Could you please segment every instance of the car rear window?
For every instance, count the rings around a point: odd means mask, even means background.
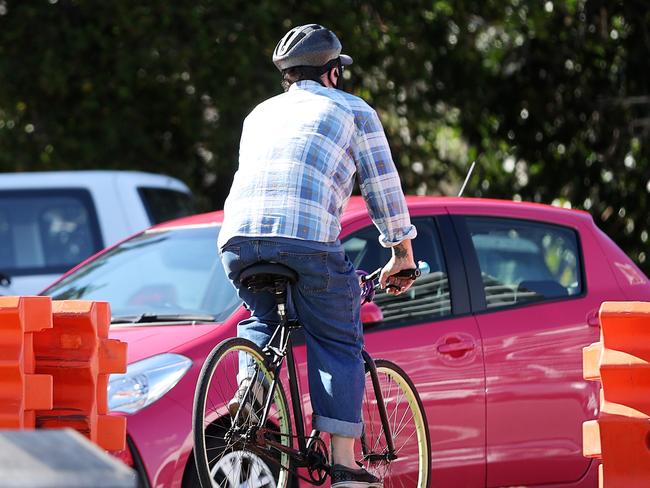
[[[155,224],[196,213],[194,198],[190,194],[175,190],[169,189],[150,187],[139,187],[138,191],[150,220],[152,224]]]
[[[581,257],[577,235],[574,230],[560,226],[536,222],[504,218],[480,217],[467,217],[466,221],[478,260],[488,309],[542,300],[566,298],[581,294],[583,290]]]
[[[11,276],[62,273],[101,249],[103,245],[94,205],[88,191],[81,189],[50,189],[46,190],[0,191],[0,271]]]

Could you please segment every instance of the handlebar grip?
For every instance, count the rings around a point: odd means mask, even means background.
[[[414,280],[421,276],[421,271],[418,267],[413,269],[409,269],[403,270],[391,276],[399,278],[408,278],[412,280]]]

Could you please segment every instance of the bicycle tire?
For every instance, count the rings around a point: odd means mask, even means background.
[[[412,381],[400,367],[390,361],[378,359],[375,364],[394,444],[396,460],[370,460],[370,453],[380,457],[388,452],[386,438],[382,425],[368,366],[366,364],[366,389],[362,406],[364,429],[361,439],[357,442],[355,447],[359,460],[363,467],[383,481],[385,488],[408,486],[410,488],[426,488],[430,487],[431,471],[430,438],[426,416],[420,397]],[[364,454],[363,449],[364,443],[366,447]]]
[[[231,488],[247,482],[266,488],[286,488],[291,480],[289,456],[270,447],[262,448],[240,436],[229,440],[226,434],[234,430],[234,420],[228,412],[228,403],[233,397],[238,385],[237,377],[238,363],[241,354],[247,354],[259,369],[257,375],[269,384],[273,378],[273,374],[265,365],[264,355],[259,347],[252,342],[242,338],[232,338],[224,341],[214,348],[205,361],[198,379],[194,400],[193,417],[194,455],[199,480],[203,488]],[[277,431],[277,440],[288,447],[292,444],[290,414],[282,384],[277,381],[266,427],[273,426]],[[243,426],[248,428],[256,419],[252,415],[243,421],[249,423]],[[262,406],[266,400],[265,392]]]

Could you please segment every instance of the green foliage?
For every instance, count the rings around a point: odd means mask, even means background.
[[[317,21],[334,29],[355,61],[346,88],[368,100],[381,115],[407,192],[422,194],[456,194],[471,162],[476,159],[479,167],[465,194],[570,205],[590,211],[598,224],[649,272],[650,256],[646,256],[650,219],[647,212],[650,189],[650,85],[648,64],[650,12],[644,0],[466,0],[284,1],[180,1],[0,0],[0,171],[94,168],[138,169],[172,174],[186,181],[200,195],[206,208],[222,206],[236,165],[242,119],[259,102],[280,92],[279,75],[269,59],[276,42],[293,25]]]

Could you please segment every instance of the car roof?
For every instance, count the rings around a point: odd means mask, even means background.
[[[113,170],[74,170],[72,171],[43,171],[4,173],[0,173],[0,190],[15,190],[49,188],[68,188],[76,186],[88,187],[99,186],[109,181],[115,181],[120,184],[130,182],[135,184],[167,187],[184,191],[189,191],[186,185],[176,178],[166,175],[139,171]]]
[[[544,204],[493,199],[462,197],[414,196],[407,196],[406,200],[411,211],[421,208],[427,208],[433,206],[459,210],[474,211],[479,210],[483,213],[492,213],[499,215],[514,209],[529,211],[534,215],[543,216],[551,220],[555,217],[559,220],[592,221],[591,215],[587,212],[580,210],[562,208]],[[159,224],[149,230],[159,230],[180,227],[189,227],[211,225],[216,225],[223,220],[223,211],[219,210],[185,217]],[[368,215],[363,197],[357,196],[352,196],[349,201],[344,214],[344,220],[353,220]]]

